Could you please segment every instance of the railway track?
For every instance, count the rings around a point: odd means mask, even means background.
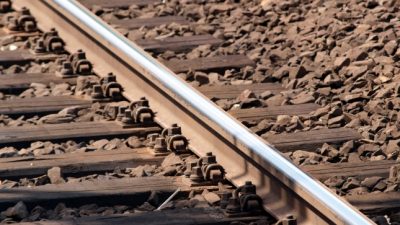
[[[114,223],[187,224],[285,224],[396,224],[398,206],[397,177],[398,165],[396,161],[350,160],[355,158],[354,148],[361,154],[374,151],[376,147],[351,126],[345,126],[349,116],[334,104],[327,105],[295,87],[302,85],[282,79],[283,85],[260,75],[259,57],[249,57],[246,51],[229,49],[230,45],[243,34],[254,30],[250,26],[238,31],[224,27],[224,32],[216,36],[214,24],[195,13],[184,12],[199,3],[189,3],[187,9],[175,1],[168,2],[127,0],[103,1],[31,1],[15,0],[12,6],[17,10],[2,14],[3,25],[1,63],[4,67],[0,88],[2,94],[0,141],[2,190],[0,191],[4,221],[30,221],[50,219],[39,224],[74,224],[72,217],[80,224]],[[240,5],[232,2],[205,4],[207,13],[233,12]],[[279,71],[273,77],[287,76],[297,78],[304,77],[308,69],[298,67]],[[339,100],[350,103],[365,98],[361,95],[344,93]],[[200,94],[209,98],[228,112],[229,116],[218,109]],[[232,118],[235,117],[261,137],[256,137]],[[285,159],[284,155],[315,178],[311,178]],[[167,200],[164,210],[156,210],[170,195],[172,199]],[[343,197],[336,196],[320,183],[317,179]],[[8,11],[8,1],[2,1],[4,11]],[[184,84],[177,76],[187,80],[193,87]],[[148,53],[161,60],[156,62]]]
[[[117,82],[115,74],[109,73],[100,78],[94,71],[95,67],[87,58],[84,51],[78,50],[70,55],[64,47],[66,43],[54,28],[42,33],[35,18],[27,7],[15,12],[10,8],[7,13],[1,15],[3,20],[3,45],[2,63],[4,67],[1,84],[2,95],[1,106],[2,124],[0,133],[1,157],[1,223],[48,224],[88,224],[92,223],[121,224],[227,224],[233,222],[258,222],[264,224],[272,223],[276,220],[263,211],[261,198],[256,195],[255,186],[248,181],[242,189],[248,193],[245,208],[237,215],[228,216],[228,212],[219,207],[220,203],[227,207],[231,192],[236,189],[224,178],[225,172],[211,152],[200,158],[189,151],[188,141],[176,123],[163,129],[155,120],[155,115],[145,97],[137,97],[133,102],[123,97],[123,86]],[[236,198],[244,197],[244,193],[238,189]]]

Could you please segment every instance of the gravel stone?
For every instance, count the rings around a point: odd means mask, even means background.
[[[182,165],[184,163],[180,157],[174,153],[172,153],[167,156],[166,156],[161,165],[161,167],[166,168],[171,166]]]
[[[126,142],[129,147],[132,148],[137,148],[144,147],[144,146],[142,142],[138,137],[132,136],[133,137],[129,137]]]
[[[62,177],[61,168],[59,167],[54,167],[50,169],[49,169],[47,173],[48,178],[49,176],[50,181],[52,184],[56,184],[65,183],[65,181]]]
[[[399,152],[400,150],[399,144],[400,140],[390,140],[387,145],[385,149],[384,150],[386,154],[390,154],[395,152]]]
[[[207,202],[211,205],[213,206],[219,204],[220,200],[221,200],[219,196],[216,193],[208,191],[209,190],[204,190],[202,193],[202,195]]]
[[[92,143],[91,145],[97,149],[102,149],[110,142],[106,139],[100,139],[102,140],[98,140]]]
[[[372,177],[368,177],[364,179],[361,183],[361,185],[369,189],[370,190],[372,190],[377,183],[384,178],[376,176],[374,176]]]
[[[343,178],[339,177],[333,177],[329,178],[323,182],[325,185],[331,188],[339,188],[344,184],[345,180]]]
[[[348,178],[345,182],[342,187],[343,190],[348,190],[360,187],[360,181],[355,178],[349,177],[351,178]]]
[[[15,148],[11,147],[7,147],[0,149],[0,158],[8,157],[12,157],[16,155],[17,154],[17,150]]]
[[[9,208],[5,211],[4,211],[0,214],[5,217],[13,218],[21,220],[24,219],[29,216],[29,213],[25,204],[21,201],[14,206]]]

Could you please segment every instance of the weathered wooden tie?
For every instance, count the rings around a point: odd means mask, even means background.
[[[361,179],[368,177],[376,176],[385,177],[389,177],[389,172],[391,166],[399,165],[400,163],[393,160],[381,160],[379,161],[355,162],[351,162],[329,164],[313,165],[301,166],[302,170],[309,173],[314,177],[321,180],[336,176],[342,176],[346,177],[353,176],[357,177]]]
[[[148,153],[146,148],[105,151],[97,151],[81,153],[69,153],[57,155],[56,154],[31,157],[20,157],[4,158],[0,159],[0,177],[3,179],[11,179],[40,176],[46,174],[48,169],[55,167],[60,167],[63,175],[68,176],[72,175],[77,176],[81,174],[98,173],[102,173],[112,171],[116,168],[124,169],[125,168],[133,168],[138,166],[147,164],[152,165],[160,165],[163,157],[156,157]]]
[[[266,91],[270,91],[274,94],[277,94],[285,90],[285,88],[283,88],[281,84],[275,83],[255,83],[257,84],[235,85],[220,85],[210,86],[208,85],[197,87],[197,91],[198,90],[206,96],[210,98],[223,99],[233,99],[238,97],[243,91],[248,90],[249,90],[258,95]]]
[[[28,63],[32,61],[45,61],[54,60],[60,56],[58,55],[48,54],[40,55],[36,55],[32,54],[29,50],[16,50],[14,51],[6,51],[0,52],[0,64],[4,66],[9,66],[17,64],[23,64]]]
[[[275,146],[278,150],[282,152],[286,152],[294,150],[301,150],[314,151],[325,143],[338,143],[347,141],[351,140],[362,139],[361,135],[353,129],[343,128],[328,129],[323,129],[299,132],[293,133],[287,133],[268,135],[263,135],[263,138],[267,140],[271,144]]]
[[[11,92],[17,90],[21,90],[30,88],[31,83],[37,83],[48,84],[53,83],[57,84],[62,83],[76,84],[76,78],[63,78],[59,77],[54,74],[50,73],[22,73],[18,74],[10,74],[0,75],[0,91],[5,92]]]
[[[162,1],[158,0],[112,0],[114,1],[106,0],[80,0],[79,2],[86,7],[91,9],[94,5],[101,6],[99,7],[106,8],[129,8],[131,5],[144,6],[156,3],[160,3]]]
[[[347,201],[360,210],[365,213],[370,214],[386,212],[396,209],[400,209],[400,192],[390,192],[384,193],[371,193],[360,195],[351,195],[345,197]]]
[[[287,115],[291,116],[300,115],[306,115],[321,107],[316,104],[311,103],[309,104],[292,105],[274,106],[264,108],[260,108],[240,109],[230,110],[229,113],[236,118],[243,121],[255,121],[263,119],[270,119],[275,118],[280,115]]]
[[[215,38],[211,35],[205,35],[186,36],[178,37],[171,37],[160,39],[145,40],[141,39],[137,40],[132,40],[140,46],[145,50],[158,53],[168,50],[171,50],[176,52],[180,52],[190,50],[198,46],[203,45],[212,45],[212,46],[221,44],[223,41]]]
[[[150,28],[158,26],[165,24],[178,23],[176,24],[186,25],[190,23],[185,17],[179,16],[163,16],[165,17],[144,18],[127,19],[121,20],[109,20],[108,22],[113,25],[115,25],[122,28],[129,29],[135,29],[139,28],[143,26]]]
[[[190,70],[201,71],[214,70],[228,68],[240,68],[246,66],[254,65],[254,62],[246,56],[242,55],[230,55],[226,56],[221,56],[201,58],[184,60],[178,60],[174,59],[169,61],[164,61],[164,64],[174,72],[177,73],[186,72]]]
[[[51,124],[17,127],[0,127],[0,145],[11,144],[17,144],[23,142],[54,140],[59,140],[79,138],[100,137],[108,137],[122,135],[134,135],[141,136],[162,131],[159,127],[155,126],[143,127],[139,127],[143,125],[131,128],[122,128],[122,126],[113,121],[109,122],[85,122],[73,123]]]
[[[92,105],[92,101],[83,98],[78,96],[45,96],[47,97],[25,98],[20,98],[8,100],[0,100],[0,114],[10,115],[31,114],[37,114],[50,113],[57,112],[67,107],[78,106],[78,107],[87,108]]]
[[[234,222],[242,221],[247,223],[266,218],[260,217],[234,217],[230,218],[225,216],[221,210],[216,208],[189,208],[187,209],[179,209],[147,212],[124,215],[100,216],[92,216],[70,219],[66,219],[59,221],[41,221],[17,223],[19,225],[93,225],[97,224],[110,225],[116,224],[121,225],[195,225],[228,225]]]
[[[20,187],[0,190],[0,210],[4,210],[22,200],[29,207],[40,205],[44,207],[49,206],[53,206],[60,202],[64,202],[69,205],[79,204],[79,205],[95,203],[99,203],[99,199],[102,199],[101,204],[128,204],[127,200],[129,199],[129,205],[142,204],[149,196],[150,190],[170,193],[179,188],[183,191],[189,191],[191,188],[183,183],[181,177],[169,177],[158,176],[154,177],[126,178],[108,180],[104,179],[58,184],[51,184],[33,187]]]

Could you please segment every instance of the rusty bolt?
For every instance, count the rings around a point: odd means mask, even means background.
[[[71,75],[73,74],[73,70],[72,66],[70,62],[65,62],[67,61],[63,62],[59,71],[62,75]]]
[[[133,119],[131,115],[131,111],[130,109],[126,109],[124,115],[124,116],[121,120],[121,122],[124,124],[128,124],[126,125],[132,124],[134,123]]]
[[[117,121],[121,121],[125,114],[125,110],[128,108],[124,106],[119,106],[118,111],[118,113],[116,119]]]
[[[194,167],[193,167],[191,171],[190,180],[193,182],[202,182],[203,180],[203,175],[200,167],[196,166]]]
[[[100,85],[93,85],[92,94],[91,92],[91,97],[94,99],[99,99],[103,98],[103,94],[102,89]]]
[[[165,138],[161,137],[157,137],[159,138],[156,138],[154,147],[154,151],[157,153],[162,153],[167,152],[167,144]]]
[[[34,51],[36,53],[45,53],[46,51],[46,50],[43,39],[38,39],[35,46]]]
[[[192,162],[194,161],[186,163],[186,169],[184,173],[185,177],[188,177],[189,178],[192,172],[192,170],[195,166],[196,168],[197,163],[196,161]]]

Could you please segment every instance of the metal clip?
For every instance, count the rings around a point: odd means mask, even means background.
[[[86,54],[82,50],[78,50],[77,52],[70,55],[68,59],[69,62],[70,60],[73,70],[74,74],[84,75],[88,75],[93,73],[92,70],[92,65],[86,58]]]
[[[20,11],[15,13],[10,16],[6,17],[6,25],[7,29],[11,31],[26,32],[33,32],[37,31],[37,25],[36,20],[32,16],[30,13],[29,9],[28,9],[24,7]],[[3,3],[6,7],[7,3]]]
[[[211,152],[207,152],[206,156],[202,157],[196,161],[192,162],[187,162],[186,169],[184,173],[186,177],[185,180],[191,186],[215,185],[224,180],[225,170],[221,165],[216,162],[216,158]]]
[[[55,62],[57,66],[56,71],[56,75],[63,78],[69,78],[77,76],[74,74],[72,66],[70,61],[68,61],[67,57],[59,57],[61,58],[57,58]]]
[[[114,74],[110,73],[108,73],[107,76],[100,79],[100,84],[102,87],[104,98],[109,98],[115,100],[121,99],[122,97],[122,93],[123,89],[121,85],[120,84],[116,82],[116,77]]]
[[[129,107],[132,111],[132,116],[136,124],[137,123],[142,123],[140,124],[149,123],[153,123],[154,121],[154,112],[150,109],[149,105],[149,101],[144,97],[141,97],[140,100],[132,102]]]
[[[101,101],[118,100],[122,99],[122,92],[123,88],[122,87],[119,83],[115,82],[116,78],[114,77],[116,76],[111,73],[110,72],[107,76],[100,79],[99,84],[93,85],[92,89],[91,98],[96,101]],[[125,116],[124,114],[119,112],[117,116],[119,120],[120,121],[121,116]],[[72,67],[76,67],[77,62],[75,59],[75,64],[73,60]]]
[[[164,156],[169,154],[170,153],[167,148],[167,143],[165,138],[156,133],[155,133],[147,135],[147,139],[148,143],[146,145],[148,148],[151,154],[155,155],[156,156]]]
[[[167,128],[162,131],[161,135],[165,138],[167,142],[167,146],[168,150],[176,153],[180,153],[187,152],[188,142],[188,140],[182,135],[181,128],[176,124],[172,124],[170,128]]]
[[[46,52],[59,54],[64,53],[65,53],[65,48],[64,50],[65,42],[59,37],[58,33],[55,28],[52,28],[49,32],[45,32],[42,36],[45,48],[46,48]]]
[[[250,181],[246,181],[244,185],[239,187],[233,192],[233,196],[229,200],[229,202],[225,210],[225,214],[229,217],[244,216],[255,215],[263,212],[263,208],[262,199],[256,193],[256,186]]]

